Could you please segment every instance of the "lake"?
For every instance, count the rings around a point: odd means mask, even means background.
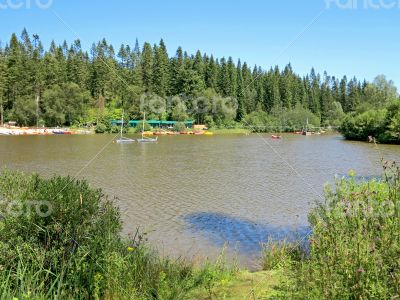
[[[124,233],[134,233],[138,226],[148,233],[149,242],[164,255],[200,259],[217,257],[225,245],[227,258],[236,258],[240,266],[258,268],[259,244],[270,237],[276,239],[300,239],[309,233],[307,225],[307,214],[314,202],[321,198],[324,184],[334,181],[335,176],[345,176],[351,168],[360,176],[379,176],[381,172],[381,158],[388,160],[400,160],[400,146],[372,144],[346,141],[338,135],[326,135],[305,137],[292,134],[284,135],[283,140],[272,140],[269,135],[254,135],[238,135],[204,136],[160,136],[158,144],[117,144],[112,142],[114,135],[56,136],[0,136],[0,166],[36,173],[46,176],[57,174],[84,177],[95,187],[101,187],[110,198],[116,198],[124,223]]]

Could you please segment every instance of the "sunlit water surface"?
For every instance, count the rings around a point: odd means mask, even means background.
[[[325,183],[334,181],[334,176],[345,176],[351,168],[360,176],[379,176],[381,172],[381,158],[389,160],[400,160],[400,146],[381,145],[377,147],[372,144],[345,141],[338,135],[327,135],[307,137],[287,134],[282,140],[272,140],[269,135],[183,136],[162,136],[157,144],[128,144],[124,145],[112,143],[113,135],[63,136],[0,136],[0,166],[37,173],[47,176],[58,174],[84,177],[95,187],[101,187],[110,198],[116,197],[123,218],[125,234],[135,232],[138,226],[148,233],[150,243],[164,255],[199,259],[216,258],[226,244],[226,257],[237,259],[241,266],[258,268],[261,243],[271,238],[280,239],[300,239],[308,233],[307,214],[313,204],[321,195]]]

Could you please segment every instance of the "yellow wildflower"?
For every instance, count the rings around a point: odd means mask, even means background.
[[[356,176],[356,172],[355,171],[351,169],[348,173],[349,176],[351,177],[355,177]]]

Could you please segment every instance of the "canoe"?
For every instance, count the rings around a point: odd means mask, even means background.
[[[274,139],[281,139],[282,137],[278,135],[272,135],[271,138]]]

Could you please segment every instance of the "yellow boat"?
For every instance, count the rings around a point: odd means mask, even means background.
[[[154,135],[152,134],[154,133],[150,131],[147,131],[143,132],[143,135],[150,136]]]
[[[215,134],[212,132],[205,132],[204,135],[206,135],[211,136]]]

